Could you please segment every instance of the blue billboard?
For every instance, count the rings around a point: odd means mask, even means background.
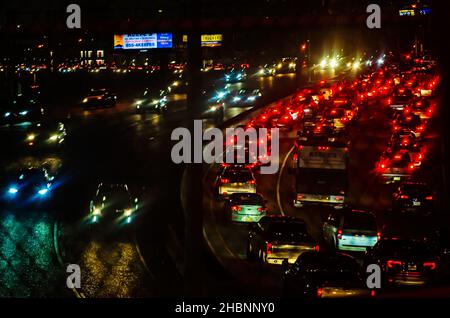
[[[145,49],[168,48],[172,48],[172,33],[154,33],[150,34],[132,34],[114,35],[114,49]]]

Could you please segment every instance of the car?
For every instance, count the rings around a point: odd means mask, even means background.
[[[425,149],[420,139],[419,141],[412,132],[407,132],[406,134],[398,133],[394,134],[388,144],[388,148],[384,151],[383,157],[388,157],[393,155],[401,155],[404,153],[409,153],[414,165],[417,167],[420,166],[425,156]]]
[[[386,238],[378,242],[374,247],[369,249],[364,258],[364,264],[376,264],[380,266],[382,274],[382,286],[403,285],[403,286],[422,285],[432,283],[436,277],[440,264],[439,253],[433,245],[422,240],[404,239],[393,237]]]
[[[245,80],[247,76],[246,70],[243,68],[240,69],[236,68],[231,68],[230,70],[225,73],[225,82],[230,83],[234,83],[241,82]]]
[[[275,74],[284,74],[295,73],[297,68],[297,58],[286,57],[282,58],[277,64],[276,63],[274,68],[275,70]]]
[[[408,213],[412,213],[414,212],[427,215],[431,214],[434,210],[435,198],[435,193],[429,188],[427,184],[418,182],[402,182],[396,189],[393,193],[392,198],[392,208],[394,212]]]
[[[63,122],[59,122],[51,123],[47,122],[43,122],[32,125],[27,128],[23,140],[26,146],[35,148],[48,147],[60,146],[64,144],[65,138],[67,134],[66,128]]]
[[[283,296],[286,298],[304,298],[308,299],[323,298],[365,298],[376,295],[374,291],[368,288],[364,279],[361,268],[355,258],[346,254],[338,252],[327,252],[323,251],[315,252],[308,251],[301,254],[293,264],[286,269],[282,276],[283,288]]]
[[[272,114],[268,121],[269,122],[269,126],[272,128],[286,129],[286,130],[290,131],[294,128],[295,122],[291,114],[283,112],[284,113]]]
[[[225,198],[234,193],[256,193],[256,180],[253,173],[250,168],[244,166],[236,165],[237,166],[229,165],[224,165],[222,170],[217,177],[215,183],[215,187],[217,190],[218,195]]]
[[[0,121],[0,125],[5,126],[25,125],[29,125],[33,123],[37,123],[42,120],[43,120],[45,111],[43,107],[39,104],[37,100],[33,98],[25,96],[18,96],[13,99],[7,99],[2,102],[2,111]]]
[[[45,168],[38,168],[32,167],[19,170],[17,174],[15,174],[9,182],[5,193],[6,202],[13,203],[18,206],[26,206],[30,204],[40,204],[47,201],[51,193],[54,176],[51,176]]]
[[[416,137],[420,137],[424,131],[425,129],[425,124],[421,119],[419,115],[415,114],[404,114],[404,112],[396,115],[392,125],[394,133],[402,129],[411,131]]]
[[[341,131],[346,129],[346,125],[350,122],[353,117],[353,114],[345,109],[341,107],[337,108],[333,108],[328,111],[325,118],[330,121],[332,121],[336,130]]]
[[[426,120],[432,118],[432,117],[434,110],[429,100],[425,98],[421,98],[411,103],[405,108],[405,112],[410,112],[414,114],[419,115],[421,119],[425,119]]]
[[[300,254],[309,251],[317,251],[320,249],[318,244],[314,238],[309,234],[306,223],[300,219],[291,216],[271,215],[260,219],[258,223],[253,224],[249,231],[247,246],[247,258],[250,260],[258,260],[261,264],[282,265],[285,260],[289,263],[294,263]]]
[[[140,113],[146,112],[159,113],[166,113],[167,109],[168,97],[169,93],[168,90],[163,89],[157,90],[153,93],[151,89],[146,88],[143,93],[141,97],[136,100],[135,103],[136,111]]]
[[[100,183],[98,186],[95,194],[89,205],[89,212],[88,219],[94,224],[102,222],[113,222],[117,224],[130,224],[139,210],[139,201],[137,197],[132,197],[127,184],[112,184]]]
[[[262,95],[259,89],[240,89],[235,93],[230,95],[229,98],[229,104],[232,105],[236,106],[243,105],[249,105],[254,103],[256,99],[262,96]]]
[[[380,241],[381,235],[378,229],[375,215],[371,212],[360,210],[353,210],[347,207],[340,211],[331,212],[323,225],[323,231],[324,241],[327,242],[330,247],[340,251],[348,251],[365,252],[367,247],[373,247],[379,239]]]
[[[393,112],[399,111],[403,111],[403,110],[407,104],[408,105],[411,101],[413,101],[415,96],[411,90],[401,87],[403,88],[398,88],[394,91],[393,96],[388,98],[387,101],[388,105]]]
[[[262,217],[266,216],[268,208],[266,206],[266,202],[260,194],[252,193],[232,193],[229,198],[225,205],[225,214],[227,218],[233,222],[245,223],[254,222],[258,222]]]
[[[334,124],[330,121],[324,120],[319,121],[304,121],[301,129],[297,131],[297,137],[295,142],[295,146],[298,147],[302,145],[315,144],[319,144],[321,143],[326,144],[339,143],[339,141],[343,141],[345,136],[342,131],[335,130]]]
[[[265,65],[260,66],[257,72],[257,75],[261,77],[266,77],[275,75],[275,68],[274,66],[269,64],[265,64]]]
[[[109,90],[105,89],[91,89],[89,93],[87,95],[82,101],[82,107],[85,109],[92,108],[107,107],[105,108],[113,107],[116,105],[117,97],[116,95],[111,93]]]
[[[411,178],[414,171],[417,167],[416,163],[408,150],[403,150],[395,153],[393,152],[384,152],[378,164],[376,171],[380,178],[382,182],[387,184],[402,181]]]

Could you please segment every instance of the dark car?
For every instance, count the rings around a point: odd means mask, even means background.
[[[23,140],[24,144],[30,148],[42,148],[55,147],[63,145],[65,138],[67,134],[65,125],[61,122],[42,122],[30,126],[22,132],[23,136]]]
[[[119,224],[124,223],[131,223],[139,208],[138,198],[133,198],[126,184],[104,184],[102,183],[98,185],[96,193],[90,204],[90,210],[88,218],[94,223],[105,222],[115,222]]]
[[[19,96],[11,100],[6,100],[2,102],[1,108],[1,112],[0,125],[4,126],[15,125],[30,124],[35,123],[42,120],[44,115],[44,110],[37,100],[33,98],[24,96]]]
[[[241,82],[245,80],[247,76],[245,69],[232,68],[227,72],[225,74],[225,81],[228,83],[234,83]]]
[[[425,183],[413,182],[402,182],[393,194],[392,201],[392,207],[394,212],[400,212],[405,213],[407,212],[412,213],[416,212],[417,213],[426,215],[431,214],[434,210],[435,197],[434,193]]]
[[[262,95],[259,89],[241,89],[229,96],[229,103],[230,105],[239,106],[249,105],[253,104],[256,100],[258,98],[262,96]]]
[[[113,107],[116,105],[117,97],[115,94],[113,94],[106,89],[91,89],[91,90],[88,94],[82,101],[82,107],[84,108],[88,108]]]
[[[432,244],[426,243],[426,241],[418,240],[390,238],[385,238],[377,243],[373,248],[367,251],[365,259],[365,264],[378,264],[382,272],[382,286],[397,285],[424,285],[432,282],[436,276],[440,265],[439,253]]]
[[[290,263],[294,263],[298,256],[307,251],[318,251],[319,247],[316,241],[309,234],[306,223],[299,219],[294,217],[277,215],[273,215],[264,217],[250,229],[247,246],[247,258],[251,260],[256,259],[263,263],[277,265],[281,265],[286,260]]]
[[[351,256],[341,253],[321,252],[306,252],[300,255],[293,265],[286,269],[283,275],[283,288],[284,296],[288,298],[305,298],[309,299],[320,298],[331,298],[366,297],[373,296],[373,292],[368,289],[363,278],[361,269],[356,260]]]
[[[136,100],[135,103],[136,111],[139,112],[165,113],[167,110],[168,97],[169,91],[164,89],[153,91],[147,87],[143,93],[141,97]]]
[[[38,204],[47,200],[52,189],[52,182],[54,177],[49,175],[46,169],[42,168],[30,168],[21,170],[10,179],[4,192],[4,197],[8,203],[13,203],[17,206],[25,206],[31,204]]]
[[[394,92],[392,98],[391,96],[388,100],[388,104],[390,108],[394,113],[398,111],[403,111],[406,106],[411,102],[413,101],[415,97],[411,90],[410,89],[402,88],[397,88]]]

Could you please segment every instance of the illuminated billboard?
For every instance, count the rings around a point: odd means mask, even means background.
[[[205,34],[201,35],[201,43],[202,47],[217,47],[222,45],[223,35],[221,34]],[[188,42],[188,37],[187,35],[183,35],[182,40],[184,43]]]
[[[172,48],[172,33],[154,33],[150,34],[132,34],[114,35],[114,49],[145,49],[168,48]]]
[[[201,35],[201,45],[204,47],[212,47],[221,46],[222,44],[222,38],[223,38],[222,34],[203,34],[205,35]]]

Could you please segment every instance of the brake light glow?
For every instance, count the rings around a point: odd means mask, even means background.
[[[429,269],[432,270],[436,269],[436,263],[434,262],[424,262],[423,265],[424,267]]]
[[[320,246],[318,245],[315,246],[315,251],[318,252],[320,251]]]
[[[342,230],[338,230],[337,234],[337,238],[339,239],[343,239],[342,238],[343,231]]]
[[[242,208],[238,206],[232,206],[231,210],[232,208],[232,211],[242,211]]]
[[[255,184],[255,180],[250,180],[246,183],[251,184]]]
[[[433,196],[426,196],[425,199],[430,201],[433,200]]]
[[[225,178],[221,178],[220,181],[222,183],[229,183],[230,181],[230,180]]]
[[[272,245],[271,243],[267,243],[266,246],[266,254],[272,254]]]
[[[377,241],[380,241],[381,239],[381,233],[379,232],[377,232]]]
[[[317,288],[317,292],[316,293],[317,297],[321,298],[323,294],[323,289],[321,288]]]
[[[388,268],[394,268],[394,266],[401,266],[403,263],[400,261],[392,260],[388,260],[387,263]]]
[[[407,195],[401,195],[400,198],[403,199],[409,199],[409,196]]]

